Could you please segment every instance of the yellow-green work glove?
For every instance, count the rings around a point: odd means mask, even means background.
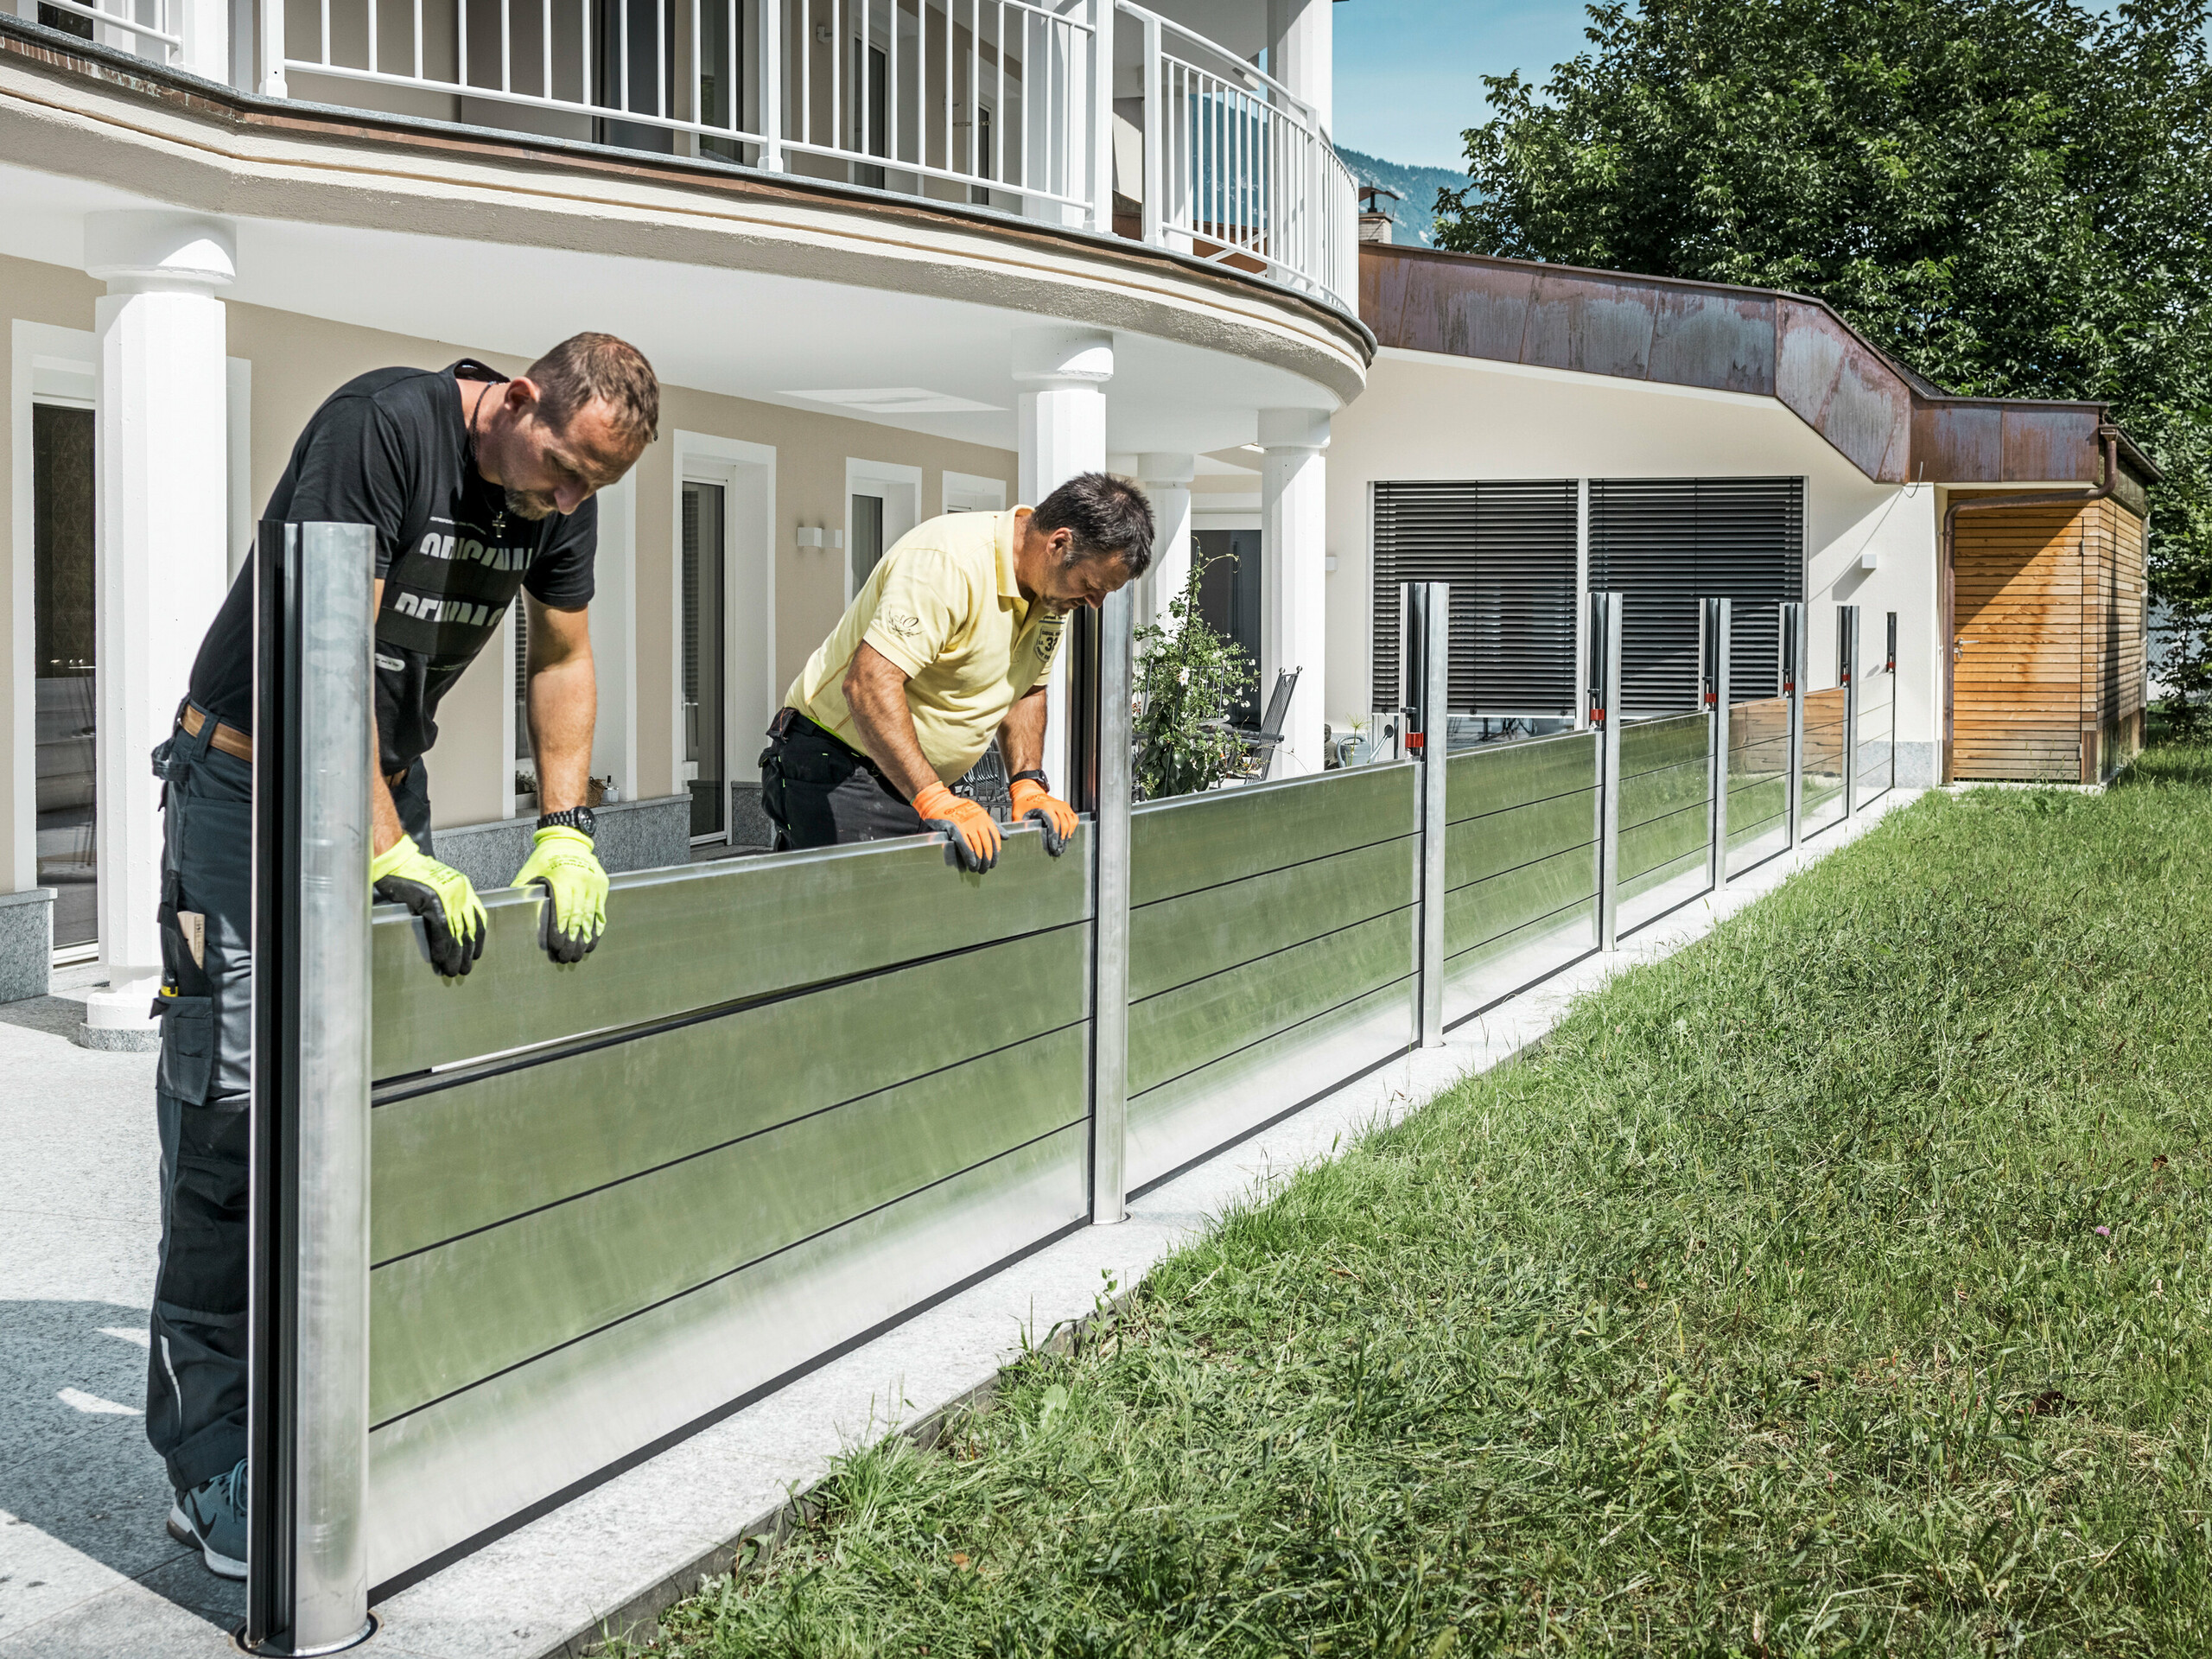
[[[450,977],[465,976],[481,954],[488,924],[488,916],[467,876],[423,852],[411,836],[404,835],[389,850],[373,858],[370,868],[372,893],[379,900],[401,903],[424,923],[431,963],[439,974]]]
[[[514,878],[513,887],[523,887],[536,884],[544,888],[547,895],[540,908],[541,943],[556,963],[576,963],[593,950],[605,925],[608,876],[596,856],[591,838],[573,827],[555,826],[536,830],[532,853]]]

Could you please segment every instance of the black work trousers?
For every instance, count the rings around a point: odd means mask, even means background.
[[[864,760],[806,720],[791,719],[785,735],[770,734],[768,747],[760,756],[763,810],[778,829],[777,851],[874,841],[921,833],[925,826],[907,800]]]
[[[162,1027],[155,1098],[161,1154],[162,1231],[152,1317],[145,1427],[177,1491],[186,1491],[228,1470],[246,1455],[251,944],[251,764],[210,747],[215,722],[209,719],[195,738],[179,729],[153,753],[156,774],[163,779],[164,854],[161,935],[166,994],[156,1001]],[[426,780],[418,761],[393,795],[403,823],[427,852],[430,841]],[[192,951],[189,917],[200,917],[200,954]]]

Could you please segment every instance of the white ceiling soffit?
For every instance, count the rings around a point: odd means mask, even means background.
[[[918,387],[792,391],[778,393],[779,397],[829,404],[854,412],[873,415],[912,415],[994,413],[1003,412],[1005,406],[982,403]]]

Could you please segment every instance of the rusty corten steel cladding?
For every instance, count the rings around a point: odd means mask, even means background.
[[[2101,473],[2097,432],[2107,417],[2102,404],[1955,398],[1885,356],[1817,300],[1777,292],[1380,244],[1361,246],[1360,313],[1381,346],[1777,397],[1869,477],[1882,482],[1980,483],[2097,481]],[[2125,466],[2152,482],[2157,472],[2123,439]]]

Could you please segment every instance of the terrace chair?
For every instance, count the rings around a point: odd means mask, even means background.
[[[1275,753],[1281,742],[1289,705],[1302,669],[1280,670],[1258,728],[1231,728],[1240,748],[1231,765],[1231,775],[1243,782],[1262,782],[1268,779]]]

